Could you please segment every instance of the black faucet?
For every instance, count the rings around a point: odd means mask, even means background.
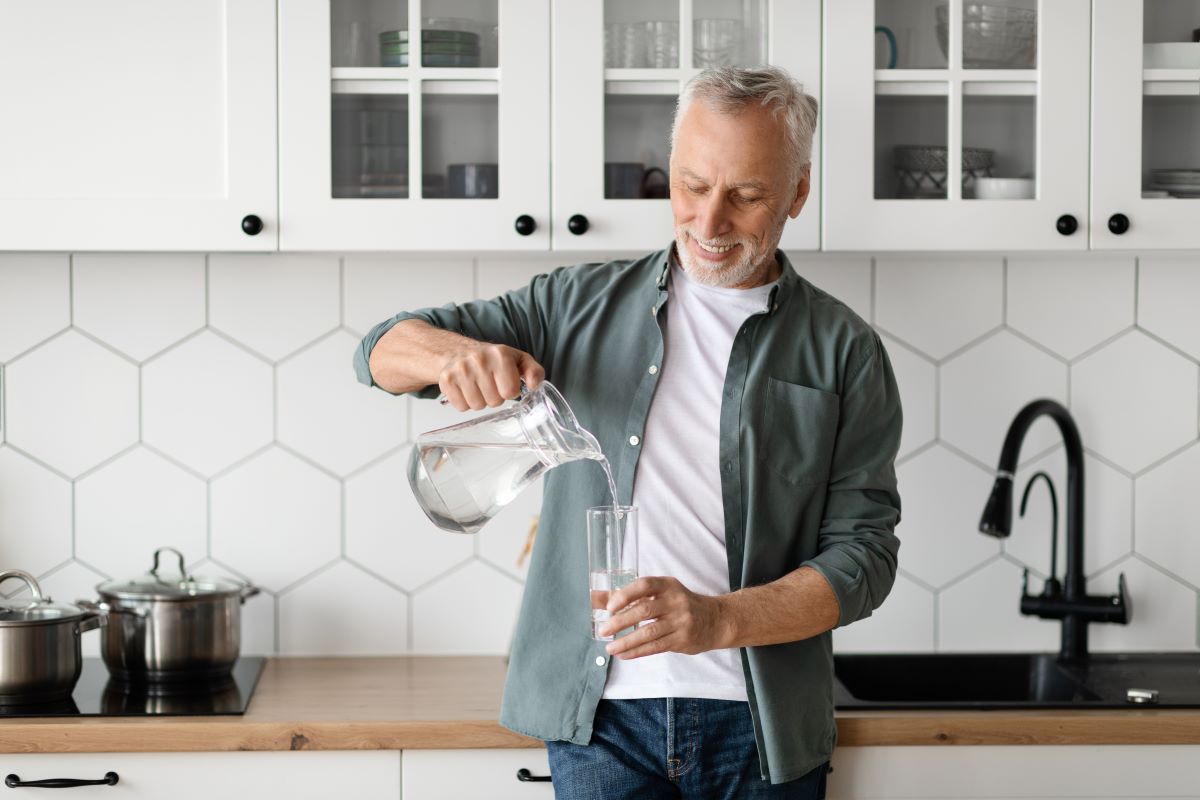
[[[980,521],[979,531],[998,538],[1006,538],[1011,534],[1014,476],[1023,439],[1034,420],[1046,414],[1057,423],[1063,438],[1067,456],[1066,571],[1061,591],[1050,584],[1040,596],[1030,595],[1023,586],[1020,608],[1022,614],[1062,620],[1060,661],[1077,662],[1087,659],[1087,624],[1091,622],[1128,623],[1132,614],[1132,605],[1127,592],[1124,574],[1119,575],[1117,595],[1087,596],[1084,569],[1084,488],[1083,451],[1079,432],[1068,410],[1053,399],[1038,399],[1026,405],[1013,420],[1005,438],[996,474],[996,480]]]

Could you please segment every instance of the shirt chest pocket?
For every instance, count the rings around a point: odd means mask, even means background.
[[[790,482],[797,484],[825,483],[829,479],[840,411],[839,395],[805,386],[768,378],[764,411],[760,458],[771,469]]]

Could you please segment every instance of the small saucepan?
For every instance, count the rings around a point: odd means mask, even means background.
[[[187,573],[183,554],[174,548],[164,547],[154,551],[152,568],[146,575],[126,581],[107,581],[96,586],[101,599],[94,607],[108,613],[108,624],[102,642],[101,655],[114,680],[130,683],[148,683],[223,679],[229,675],[240,654],[241,607],[245,600],[259,593],[256,587],[230,579],[194,577]],[[159,575],[159,558],[165,551],[178,557],[179,574],[174,576]]]
[[[0,706],[63,701],[70,697],[82,671],[81,634],[105,625],[105,617],[101,611],[72,604],[56,603],[44,596],[34,576],[19,570],[0,571],[0,582],[13,578],[24,580],[33,596],[0,600]]]

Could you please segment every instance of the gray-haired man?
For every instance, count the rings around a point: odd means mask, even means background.
[[[901,408],[890,363],[877,334],[847,307],[798,276],[777,246],[784,226],[806,204],[816,102],[780,69],[704,71],[685,88],[676,114],[670,168],[675,241],[669,249],[639,259],[561,268],[495,300],[399,314],[367,335],[354,361],[360,380],[394,392],[445,393],[458,409],[493,407],[546,377],[552,379],[613,463],[621,501],[640,508],[640,578],[610,598],[611,630],[638,629],[606,645],[590,638],[583,509],[608,503],[605,481],[593,464],[575,463],[548,472],[542,518],[510,660],[501,723],[547,742],[556,794],[559,798],[752,797],[821,797],[836,735],[832,707],[831,629],[868,616],[889,593],[897,567],[899,503],[893,467],[901,430]]]

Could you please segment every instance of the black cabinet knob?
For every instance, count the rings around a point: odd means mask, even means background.
[[[590,224],[586,216],[579,214],[575,214],[568,219],[567,226],[569,231],[575,235],[582,235],[588,230]]]
[[[1116,235],[1121,235],[1128,231],[1130,226],[1130,222],[1127,216],[1120,213],[1116,213],[1111,216],[1108,221],[1108,227],[1111,232]]]
[[[523,782],[551,782],[551,776],[534,775],[526,768],[520,768],[516,774],[517,780]]]
[[[529,215],[524,214],[517,217],[514,226],[517,233],[523,236],[528,236],[535,232],[537,226],[535,220]]]
[[[264,226],[262,220],[256,215],[251,214],[244,217],[241,222],[241,227],[244,233],[251,236],[256,235],[262,231]]]
[[[1069,214],[1066,214],[1059,217],[1056,222],[1056,227],[1059,233],[1065,236],[1073,234],[1078,228],[1078,223],[1075,217]]]

